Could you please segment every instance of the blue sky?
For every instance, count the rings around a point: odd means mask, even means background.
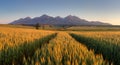
[[[68,15],[75,15],[81,18],[91,21],[102,21],[108,23],[110,23],[116,25],[120,25],[120,0],[0,0],[0,23],[8,23],[14,20],[21,18],[28,17],[26,16],[34,17],[38,17],[44,14],[46,14],[52,16],[59,16],[64,17]]]

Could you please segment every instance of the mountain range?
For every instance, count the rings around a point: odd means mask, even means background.
[[[76,16],[69,15],[63,18],[59,16],[55,17],[50,16],[46,15],[41,15],[43,16],[33,18],[29,17],[23,18],[21,18],[10,23],[8,24],[15,24],[13,25],[19,24],[30,25],[34,25],[38,23],[42,25],[47,25],[45,24],[50,25],[112,25],[108,23],[104,23],[99,21],[88,21],[84,19],[82,19]]]

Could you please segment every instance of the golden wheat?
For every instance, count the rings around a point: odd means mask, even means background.
[[[101,55],[94,55],[93,51],[87,51],[89,50],[85,47],[87,46],[85,46],[80,43],[76,41],[66,33],[61,32],[61,33],[58,34],[54,39],[49,42],[50,43],[45,45],[40,49],[38,49],[35,53],[35,57],[37,60],[36,59],[36,64],[41,64],[44,65],[42,64],[53,65],[104,65],[105,62],[102,57]],[[105,64],[106,65],[107,65],[107,63]],[[39,60],[39,63],[38,62]]]
[[[120,44],[120,32],[118,31],[119,32],[114,31],[111,31],[107,32],[74,32],[75,34],[82,35],[83,36],[92,38],[100,41],[104,41],[108,43],[112,43],[118,45]]]
[[[9,46],[10,47],[12,47],[20,45],[24,43],[32,42],[45,36],[54,33],[50,31],[37,30],[29,29],[12,28],[10,28],[0,27],[0,50]]]

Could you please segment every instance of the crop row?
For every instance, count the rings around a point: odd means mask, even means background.
[[[38,40],[36,40],[33,42],[28,42],[31,44],[25,44],[27,43],[22,44],[17,47],[12,47],[14,48],[10,47],[9,48],[5,50],[1,50],[0,53],[0,65],[13,65],[11,64],[18,65],[23,65],[23,58],[26,57],[24,58],[32,57],[34,53],[35,50],[42,47],[40,46],[43,45],[45,43],[46,43],[54,37],[55,37],[56,34],[51,34],[53,35],[49,35]]]
[[[95,39],[99,41],[102,41],[103,43],[103,41],[109,44],[113,44],[120,45],[120,32],[118,31],[110,31],[106,32],[108,31],[104,32],[106,31],[102,32],[96,32],[98,31],[94,32],[75,32],[75,34],[81,35],[87,37],[89,37]]]
[[[24,56],[26,58],[31,57],[34,53],[34,51],[38,48],[40,48],[42,44],[46,43],[56,35],[54,32],[48,31],[37,30],[27,29],[11,28],[4,28],[0,27],[0,65],[24,65],[22,64]]]
[[[73,34],[73,33],[70,35],[78,41],[82,43],[88,47],[88,49],[92,49],[96,52],[94,53],[101,54],[102,54],[104,59],[108,60],[109,62],[114,64],[115,65],[120,65],[120,46],[113,43],[108,42],[103,40],[102,42],[101,38],[96,38],[97,37],[93,38],[94,37],[90,36],[91,37],[87,36],[87,33],[85,36],[83,32],[83,36],[82,34]],[[101,35],[97,36],[99,37]],[[102,38],[104,39],[103,36]],[[95,33],[94,35],[96,35]]]
[[[26,43],[26,44],[30,42],[34,42],[32,41],[39,39],[43,37],[51,34],[55,32],[48,31],[44,31],[40,30],[39,32],[39,30],[27,29],[12,28],[6,28],[2,27],[4,28],[0,27],[0,50],[2,50],[3,48],[3,50],[8,48],[9,47],[15,47],[20,45],[24,43]]]
[[[85,47],[87,46],[85,46],[73,39],[70,35],[66,33],[60,32],[61,33],[57,33],[59,34],[47,44],[44,45],[40,48],[42,49],[37,49],[34,54],[33,59],[32,58],[31,64],[40,65],[108,65],[107,61],[103,60],[102,56],[100,55],[94,55],[93,51],[92,50],[88,51],[89,50]],[[29,63],[29,59],[25,59],[25,64],[31,65]]]

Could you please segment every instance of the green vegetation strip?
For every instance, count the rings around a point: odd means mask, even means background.
[[[49,41],[49,40],[53,39],[56,35],[56,33],[54,34],[52,34],[45,37],[41,39],[37,40],[33,41],[35,42],[25,43],[21,45],[16,47],[10,48],[0,51],[0,65],[12,65],[13,62],[15,65],[24,65],[22,64],[23,60],[23,57],[28,58],[32,57],[33,56],[36,49],[41,48],[41,47],[44,43],[48,43]]]
[[[110,44],[106,42],[99,41],[92,38],[86,37],[79,35],[78,35],[71,33],[70,35],[78,41],[82,43],[88,47],[88,49],[93,49],[94,50],[96,54],[102,54],[104,59],[108,60],[109,62],[114,64],[115,65],[120,65],[120,46],[114,44]]]

